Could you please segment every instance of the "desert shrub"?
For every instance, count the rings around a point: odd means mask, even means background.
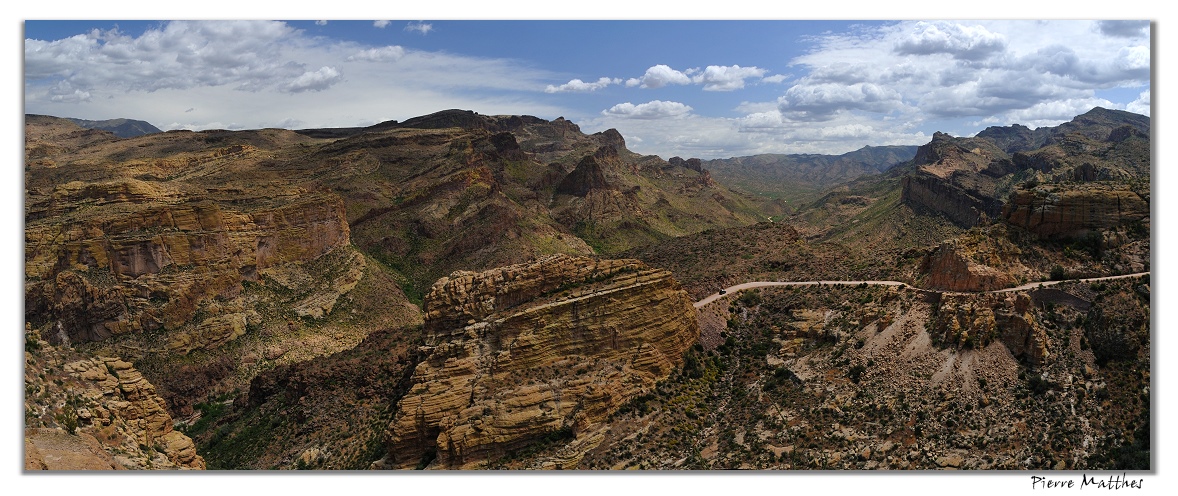
[[[743,292],[737,301],[742,305],[746,307],[754,307],[762,303],[762,298],[758,290],[756,290]]]
[[[866,371],[866,367],[861,364],[856,364],[850,368],[848,372],[848,376],[852,382],[858,384],[860,381],[862,374]]]
[[[1113,360],[1128,360],[1134,358],[1141,345],[1148,342],[1147,315],[1137,305],[1130,294],[1117,293],[1108,298],[1104,298],[1092,307],[1084,321],[1085,340],[1095,356],[1097,363],[1102,366]]]

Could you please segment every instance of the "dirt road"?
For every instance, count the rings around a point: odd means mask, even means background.
[[[909,286],[905,283],[896,281],[806,281],[794,282],[760,281],[748,282],[732,286],[724,289],[726,294],[715,293],[693,304],[695,308],[701,308],[725,296],[744,290],[762,287],[784,286],[842,285],[847,286],[868,285],[897,286]],[[920,291],[933,292],[948,294],[974,294],[1011,292],[1055,285],[1064,282],[1089,282],[1138,277],[1150,274],[1150,272],[1091,278],[1061,280],[1029,283],[1016,287],[976,293],[943,291],[914,288]]]

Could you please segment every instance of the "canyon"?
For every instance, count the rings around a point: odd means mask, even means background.
[[[586,135],[570,120],[449,111],[361,128],[171,132],[122,137],[49,116],[25,116],[25,469],[118,469],[1101,469],[1149,467],[1150,367],[1150,125],[1147,117],[1098,108],[1054,128],[992,127],[971,138],[938,133],[920,147],[872,147],[840,156],[761,156],[712,161],[639,155],[615,129]],[[781,190],[771,198],[751,186]]]

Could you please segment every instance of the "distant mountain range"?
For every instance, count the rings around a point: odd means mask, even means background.
[[[102,120],[89,120],[73,118],[66,118],[81,127],[85,128],[102,130],[111,132],[121,138],[128,138],[163,132],[160,129],[145,121],[122,118]]]
[[[866,146],[858,150],[838,155],[806,154],[765,154],[704,161],[701,165],[708,170],[718,182],[748,193],[771,199],[777,203],[783,202],[796,206],[817,199],[828,189],[861,177],[875,175],[885,171],[894,165],[912,160],[916,153],[918,146]],[[782,203],[779,208],[788,211],[793,209]]]

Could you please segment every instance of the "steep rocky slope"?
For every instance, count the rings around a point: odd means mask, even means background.
[[[559,255],[480,273],[456,273],[437,282],[426,299],[425,360],[413,371],[412,388],[399,403],[398,411],[389,429],[389,453],[382,465],[407,469],[421,464],[447,468],[473,468],[551,436],[572,439],[561,463],[570,466],[599,440],[605,418],[625,402],[647,390],[681,364],[683,353],[699,336],[690,301],[667,271],[652,269],[632,260],[599,260]]]
[[[457,272],[437,282],[426,298],[427,320],[423,328],[377,330],[353,349],[264,372],[254,379],[248,395],[225,407],[199,406],[213,414],[187,429],[214,468],[291,468],[324,469],[397,468],[471,468],[508,466],[543,446],[561,446],[560,454],[536,461],[527,468],[573,467],[585,452],[594,448],[610,428],[606,418],[626,401],[649,392],[653,385],[681,365],[685,350],[698,339],[699,331],[690,300],[668,273],[633,261],[556,255],[482,272]]]
[[[294,191],[284,197],[242,198],[191,197],[142,181],[132,179],[97,184],[74,181],[58,186],[46,199],[36,198],[27,211],[25,276],[34,281],[26,291],[27,305],[37,325],[47,321],[54,329],[47,337],[63,343],[104,340],[110,336],[181,327],[194,317],[201,303],[217,297],[230,301],[242,291],[243,282],[258,282],[259,274],[285,264],[308,261],[348,245],[348,227],[343,217],[343,205],[338,197]],[[183,352],[216,345],[243,332],[250,319],[247,309],[241,313],[220,312],[220,319],[195,333],[175,336],[164,347]]]
[[[908,205],[944,215],[954,223],[966,227],[971,227],[987,221],[998,216],[1002,206],[1001,190],[1011,179],[1003,168],[1008,158],[1004,152],[988,140],[977,138],[955,138],[943,133],[936,133],[929,144],[921,146],[913,160],[914,170],[903,178],[903,201]]]
[[[710,228],[753,224],[759,215],[748,200],[709,180],[705,171],[629,152],[621,135],[612,130],[588,135],[566,119],[549,121],[527,116],[484,116],[470,112],[446,111],[382,127],[381,131],[356,134],[317,149],[308,159],[340,165],[335,172],[323,172],[316,180],[347,197],[353,242],[405,276],[404,284],[418,300],[435,280],[455,270],[481,270],[557,253],[610,255],[632,247]],[[292,162],[282,167],[293,168],[299,164]]]
[[[272,130],[253,132],[176,132],[119,140],[109,133],[83,130],[66,120],[29,115],[26,130],[25,320],[48,341],[98,356],[123,356],[150,378],[175,415],[191,416],[193,404],[244,386],[255,373],[274,364],[305,359],[353,346],[375,327],[372,322],[413,324],[420,321],[420,311],[405,299],[389,271],[356,250],[351,244],[344,200],[338,194],[265,168],[265,162],[293,147],[300,150],[309,140],[294,133]],[[389,300],[381,303],[370,299],[377,294]]]
[[[959,226],[972,227],[1000,217],[1048,237],[1083,235],[1092,226],[1113,227],[1140,219],[1148,208],[1148,186],[1150,173],[1149,118],[1126,112],[1097,108],[1059,126],[1032,130],[1017,125],[1005,128],[991,127],[972,138],[957,138],[938,132],[929,144],[920,147],[903,182],[903,202],[914,207],[943,215]],[[1127,203],[1128,212],[1085,212],[1090,207],[1112,208],[1119,201]],[[1055,225],[1041,229],[1030,217],[1047,214]],[[1041,184],[1051,184],[1047,191],[1033,192]]]
[[[399,400],[408,390],[414,366],[421,360],[421,327],[376,329],[355,346],[340,352],[304,361],[285,363],[259,373],[242,395],[235,398],[217,398],[195,405],[201,416],[181,428],[196,442],[210,469],[265,470],[274,469],[363,470],[387,453],[385,433]]]
[[[1150,311],[1147,280],[1127,280],[1001,295],[934,298],[912,289],[836,287],[753,290],[731,295],[715,309],[727,323],[722,342],[692,349],[680,370],[615,412],[603,440],[575,466],[580,469],[764,469],[1045,470],[1146,469],[1149,465],[1150,356],[1144,345]],[[523,467],[558,455],[562,446],[556,442],[514,463]],[[1104,315],[1115,306],[1125,323],[1108,328]]]
[[[25,470],[82,470],[205,469],[205,463],[189,437],[173,429],[173,419],[153,386],[131,364],[116,357],[92,357],[56,347],[38,338],[35,333],[26,332],[24,360],[25,462]]]

